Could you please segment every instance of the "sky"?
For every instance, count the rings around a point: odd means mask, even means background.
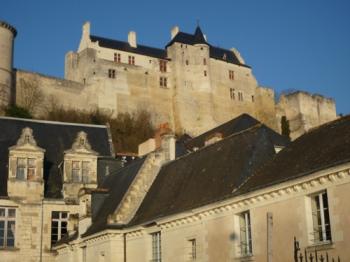
[[[77,50],[80,41],[82,24],[86,21],[91,21],[91,33],[99,36],[127,41],[127,33],[132,30],[137,32],[137,42],[146,45],[163,48],[170,39],[170,29],[177,24],[182,32],[193,33],[198,22],[211,44],[228,49],[234,47],[238,49],[247,64],[251,66],[259,85],[273,88],[277,94],[287,90],[297,89],[320,94],[335,99],[338,114],[350,114],[350,29],[350,0],[201,0],[180,0],[174,1],[161,0],[134,1],[106,0],[2,0],[0,8],[0,20],[5,20],[16,28],[18,32],[15,42],[15,50],[14,67],[59,77],[64,77],[64,57],[69,50]]]

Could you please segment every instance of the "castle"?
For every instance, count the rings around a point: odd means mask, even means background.
[[[154,125],[167,122],[176,133],[187,133],[193,136],[202,133],[243,113],[247,113],[277,131],[281,131],[281,120],[284,116],[289,121],[290,135],[293,140],[313,127],[337,118],[334,100],[317,95],[311,95],[305,92],[299,92],[283,95],[276,105],[274,90],[259,85],[250,68],[235,48],[228,50],[211,45],[198,25],[193,35],[182,32],[175,26],[171,31],[171,39],[163,49],[138,44],[136,32],[129,32],[127,42],[119,41],[91,35],[89,21],[83,25],[82,36],[77,52],[67,52],[65,60],[65,78],[63,79],[17,69],[13,69],[13,42],[17,33],[15,28],[5,22],[0,22],[0,51],[2,55],[0,62],[0,105],[14,103],[21,105],[28,103],[28,93],[34,93],[27,87],[39,89],[46,98],[35,102],[32,110],[37,114],[52,103],[58,104],[66,108],[74,108],[82,110],[90,110],[98,108],[116,114],[122,112],[133,113],[142,110],[150,111]]]

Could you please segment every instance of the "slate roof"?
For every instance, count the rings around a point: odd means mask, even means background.
[[[261,123],[259,121],[247,114],[243,114],[235,118],[200,135],[191,139],[187,139],[184,143],[188,149],[192,149],[195,147],[200,148],[204,146],[206,140],[216,133],[221,133],[222,137],[226,137],[233,134],[254,126]],[[282,136],[273,130],[262,124],[262,128],[266,129],[270,139],[275,145],[280,146],[286,146],[289,142],[289,138]]]
[[[45,197],[50,198],[61,198],[62,181],[61,172],[58,166],[62,163],[64,150],[70,149],[76,137],[78,132],[83,131],[87,133],[89,141],[93,150],[97,152],[102,156],[111,156],[108,134],[106,126],[91,125],[75,124],[59,122],[32,120],[4,117],[0,117],[0,196],[7,196],[7,186],[9,147],[15,145],[21,133],[23,128],[28,127],[33,130],[33,135],[37,142],[38,146],[46,150],[44,160]]]
[[[325,124],[308,132],[291,143],[291,144],[276,155],[251,177],[247,181],[235,194],[237,195],[246,193],[260,188],[265,187],[307,175],[311,173],[344,163],[350,162],[350,115]]]
[[[86,236],[97,232],[106,228],[115,228],[115,227],[107,225],[107,220],[108,216],[114,212],[123,198],[129,187],[136,176],[139,170],[144,162],[146,158],[145,157],[133,161],[132,163],[108,176],[100,187],[100,188],[104,188],[109,190],[108,194],[105,195],[103,203],[101,203],[97,210],[92,211],[97,214],[92,220],[92,225],[88,229],[82,236]]]
[[[107,48],[120,50],[132,53],[134,53],[142,55],[149,56],[161,59],[167,59],[167,54],[166,50],[147,46],[137,44],[137,47],[135,48],[129,45],[129,43],[127,42],[100,37],[92,35],[90,35],[90,38],[92,42],[96,42],[98,41],[100,46],[103,47]]]
[[[99,46],[106,48],[114,49],[142,55],[149,56],[161,59],[168,59],[166,48],[176,42],[190,45],[201,44],[205,44],[209,46],[209,57],[242,66],[250,68],[248,65],[242,64],[232,51],[218,47],[212,46],[206,41],[201,29],[198,25],[194,34],[179,32],[165,47],[165,49],[156,48],[137,44],[136,48],[132,47],[128,42],[110,39],[97,36],[93,35],[89,35],[92,42],[99,42]]]
[[[234,134],[214,144],[208,146],[169,163],[162,167],[160,171],[131,222],[130,225],[147,224],[158,218],[189,210],[230,197],[233,191],[237,188],[263,163],[272,158],[275,153],[273,143],[270,141],[268,131],[260,125],[258,125],[242,132]]]

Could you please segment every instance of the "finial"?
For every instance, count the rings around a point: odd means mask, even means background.
[[[197,21],[197,27],[199,27],[200,21],[197,17],[196,23]]]

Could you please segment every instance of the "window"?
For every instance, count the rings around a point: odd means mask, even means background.
[[[159,60],[160,72],[166,72],[167,70],[167,62],[164,60]]]
[[[17,165],[16,174],[16,178],[20,180],[24,180],[28,179],[29,180],[33,180],[35,177],[36,164],[34,158],[17,158]]]
[[[240,213],[239,219],[240,233],[240,241],[241,255],[243,256],[247,256],[252,254],[252,247],[251,228],[250,214],[248,210],[247,212]]]
[[[113,69],[108,69],[108,76],[109,78],[113,78],[114,79],[116,75],[116,71]]]
[[[121,54],[119,53],[114,53],[114,62],[120,63],[121,61]]]
[[[207,76],[207,72],[208,71],[204,70],[204,76]]]
[[[252,102],[256,101],[255,100],[254,95],[252,95],[251,98],[252,98]]]
[[[133,56],[128,56],[128,63],[131,65],[135,65],[135,57]]]
[[[161,232],[157,232],[150,235],[152,235],[152,262],[161,262]]]
[[[82,164],[82,182],[85,183],[89,183],[89,162],[87,161],[83,161]]]
[[[185,64],[186,62],[186,65],[189,65],[189,60],[186,60]]]
[[[160,87],[162,87],[166,88],[167,86],[167,78],[165,77],[160,77]]]
[[[203,65],[206,65],[207,64],[206,59],[207,58],[203,58]]]
[[[230,98],[233,100],[235,100],[235,89],[234,88],[230,88]]]
[[[15,225],[16,209],[12,208],[0,207],[0,248],[5,248],[14,247],[15,245]]]
[[[238,99],[239,101],[243,101],[243,93],[242,92],[238,92]]]
[[[89,183],[90,181],[90,162],[88,161],[72,161],[72,182],[75,183]]]
[[[68,214],[68,212],[54,211],[52,212],[51,227],[51,245],[54,245],[60,239],[67,234]]]
[[[331,241],[331,231],[329,211],[327,192],[323,191],[324,192],[317,193],[316,195],[312,196],[311,202],[313,223],[313,227],[314,239],[315,243],[326,242]]]
[[[197,258],[197,248],[196,239],[191,239],[189,240],[190,248],[190,252],[189,257],[190,261],[195,261]]]
[[[234,80],[234,71],[230,70],[229,71],[229,78],[230,80]]]

